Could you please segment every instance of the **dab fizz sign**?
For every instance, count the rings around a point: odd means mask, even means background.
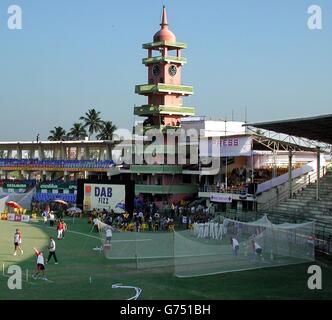
[[[100,184],[84,184],[84,199],[83,204],[85,210],[102,209],[111,210],[115,210],[118,204],[124,202],[125,198],[125,185]]]

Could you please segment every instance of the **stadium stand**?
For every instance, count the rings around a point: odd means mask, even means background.
[[[309,184],[306,188],[304,188],[295,194],[293,198],[280,202],[274,207],[270,209],[271,214],[275,212],[279,214],[282,213],[286,214],[291,212],[295,215],[300,214],[302,219],[310,220],[315,219],[320,221],[325,219],[332,223],[332,168],[329,168],[326,175],[320,179],[320,193],[319,200],[316,199],[316,186],[317,182]]]
[[[33,201],[41,203],[48,203],[55,200],[62,200],[71,204],[76,203],[76,194],[58,194],[48,193],[44,193],[36,192],[33,197]]]
[[[49,160],[27,159],[0,159],[0,167],[7,168],[11,168],[14,170],[19,170],[23,167],[30,168],[49,168],[51,169],[55,167],[59,168],[68,169],[78,169],[82,168],[89,169],[89,168],[94,169],[107,169],[115,166],[114,161],[110,160],[96,161],[98,160]]]

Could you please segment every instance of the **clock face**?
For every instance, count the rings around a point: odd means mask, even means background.
[[[158,76],[160,73],[160,69],[159,65],[154,65],[153,68],[153,74],[154,76]]]
[[[173,78],[177,73],[177,67],[175,65],[171,65],[169,68],[169,73]]]

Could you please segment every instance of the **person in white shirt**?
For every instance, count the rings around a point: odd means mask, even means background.
[[[51,211],[49,215],[50,227],[53,227],[54,225],[55,220],[55,216],[53,211]]]
[[[237,239],[233,237],[231,238],[231,242],[233,253],[233,255],[236,256],[238,255],[239,245],[239,243]]]
[[[52,257],[54,258],[55,262],[55,264],[58,264],[58,262],[56,254],[56,245],[55,241],[53,237],[50,237],[49,248],[49,253],[48,257],[46,261],[48,263]]]
[[[96,218],[94,218],[93,221],[94,230],[97,231],[99,231],[99,227],[98,224],[99,220]]]
[[[34,280],[38,279],[39,274],[42,273],[42,278],[43,280],[47,280],[47,278],[45,276],[45,263],[43,253],[41,250],[36,250],[38,249],[34,248],[35,254],[37,257],[37,271],[32,277]]]
[[[112,237],[112,228],[110,225],[108,228],[107,226],[106,233],[106,243],[110,244]]]
[[[262,247],[254,240],[252,240],[253,251],[254,251],[255,256],[258,256],[260,260],[261,258],[262,260]]]
[[[19,229],[16,229],[16,231],[14,235],[14,245],[15,249],[14,252],[14,256],[18,255],[17,254],[17,249],[18,251],[18,248],[23,256],[23,251],[21,247],[22,239],[22,235]]]

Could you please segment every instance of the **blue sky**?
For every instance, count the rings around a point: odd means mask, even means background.
[[[119,1],[111,0],[0,0],[0,112],[0,140],[32,140],[39,132],[42,139],[46,139],[50,129],[58,125],[68,129],[91,106],[102,112],[103,118],[112,121],[120,128],[131,128],[134,122],[133,106],[145,103],[147,99],[134,95],[134,85],[147,82],[146,68],[140,62],[146,54],[141,45],[152,40],[153,35],[159,28],[162,0]],[[195,86],[195,96],[185,99],[185,105],[196,106],[198,115],[206,115],[212,118],[231,118],[233,110],[235,120],[244,120],[245,107],[248,107],[248,121],[265,121],[332,113],[332,1],[324,0],[164,0],[168,10],[170,28],[176,34],[179,41],[187,42],[189,46],[183,53],[189,59],[183,73],[183,83]],[[7,28],[7,8],[13,4],[21,5],[23,12],[23,30],[10,32]],[[313,4],[321,5],[323,15],[323,30],[310,31],[307,27],[307,8]]]

